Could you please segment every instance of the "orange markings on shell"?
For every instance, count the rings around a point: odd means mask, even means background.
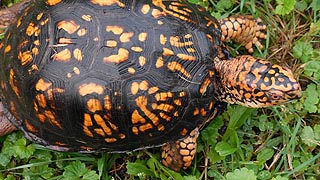
[[[77,31],[80,27],[80,25],[79,25],[74,21],[72,20],[68,21],[62,20],[64,21],[61,21],[57,23],[57,27],[58,29],[62,29],[66,31],[68,34],[72,34]]]
[[[71,53],[69,49],[65,49],[53,55],[53,60],[58,61],[67,62],[71,60]]]
[[[146,4],[142,6],[141,11],[143,14],[147,14],[150,10],[150,5],[148,4]]]
[[[63,1],[61,0],[47,0],[46,3],[47,4],[50,6],[53,6],[58,4]]]
[[[117,35],[121,34],[124,30],[123,27],[117,26],[113,26],[109,25],[111,26],[106,26],[106,31],[108,32],[112,32],[112,33]]]
[[[125,4],[118,0],[90,0],[91,3],[101,6],[110,6],[115,4],[119,6],[120,7],[125,7]]]
[[[27,51],[25,52],[19,52],[18,57],[18,58],[20,61],[22,66],[24,66],[29,63],[33,60],[32,53],[33,52]]]
[[[80,87],[79,85],[79,93],[82,97],[83,96],[94,93],[101,94],[99,95],[103,94],[104,90],[104,87],[95,83],[88,83],[84,84],[83,83]]]
[[[118,52],[119,53],[115,55],[111,55],[107,57],[104,57],[103,60],[105,63],[109,62],[113,63],[117,63],[118,64],[125,61],[129,58],[129,52],[128,50],[123,48],[119,48]]]

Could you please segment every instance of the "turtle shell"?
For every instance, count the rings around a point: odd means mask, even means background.
[[[183,138],[194,129],[203,125],[216,115],[220,103],[214,97],[214,85],[215,75],[213,58],[217,57],[220,46],[221,32],[217,21],[199,8],[184,1],[146,0],[38,0],[32,2],[22,10],[15,23],[10,26],[0,47],[0,67],[1,99],[7,110],[6,114],[18,128],[22,130],[27,138],[35,142],[60,151],[76,151],[89,152],[94,151],[121,152],[156,146]]]

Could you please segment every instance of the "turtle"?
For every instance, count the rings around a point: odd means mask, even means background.
[[[0,45],[0,98],[3,105],[1,117],[3,121],[7,120],[24,133],[25,137],[31,141],[57,151],[70,151],[84,153],[120,153],[162,146],[161,160],[164,165],[176,171],[190,166],[195,153],[197,137],[200,131],[220,113],[224,111],[227,104],[236,104],[256,108],[275,106],[301,97],[301,87],[290,69],[274,64],[269,61],[249,55],[239,55],[233,58],[225,44],[229,39],[240,44],[251,54],[254,47],[263,48],[262,42],[266,37],[266,27],[260,18],[254,18],[249,15],[238,15],[220,20],[215,19],[202,8],[182,0],[30,0],[20,11],[9,27]],[[2,126],[2,131],[9,129]]]

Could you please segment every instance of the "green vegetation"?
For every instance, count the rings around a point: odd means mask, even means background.
[[[0,137],[0,179],[12,180],[17,179],[150,179],[184,179],[188,180],[209,179],[237,180],[241,179],[252,180],[281,180],[296,179],[315,180],[320,177],[320,37],[320,0],[265,0],[261,1],[253,0],[248,1],[224,0],[219,1],[209,0],[188,0],[191,2],[203,6],[214,16],[218,18],[223,18],[233,14],[250,14],[256,17],[261,17],[268,26],[268,36],[265,49],[261,51],[257,50],[253,55],[262,57],[293,69],[300,80],[303,90],[303,96],[300,100],[281,106],[262,109],[251,109],[238,106],[228,106],[226,112],[216,118],[200,134],[198,152],[191,167],[179,173],[174,172],[162,166],[159,160],[159,149],[155,148],[126,154],[110,154],[94,155],[74,153],[58,153],[27,142],[20,132],[15,132],[4,137]],[[237,45],[229,43],[230,51],[235,55],[239,49]]]

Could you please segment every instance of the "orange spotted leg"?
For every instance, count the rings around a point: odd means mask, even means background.
[[[248,15],[244,16],[238,15],[240,16],[233,16],[221,20],[220,23],[222,35],[221,39],[224,43],[230,40],[234,41],[234,42],[242,45],[247,49],[249,53],[253,53],[253,45],[256,45],[259,49],[263,49],[263,45],[261,43],[262,40],[266,39],[266,25],[263,24],[261,19],[259,18],[255,19],[251,16]]]
[[[199,135],[198,128],[195,128],[190,134],[190,135],[183,139],[173,142],[169,142],[163,145],[162,148],[161,159],[162,157],[162,164],[177,172],[181,170],[182,168],[185,169],[191,165],[193,159],[196,152],[196,149],[197,143],[196,143],[198,135]]]

